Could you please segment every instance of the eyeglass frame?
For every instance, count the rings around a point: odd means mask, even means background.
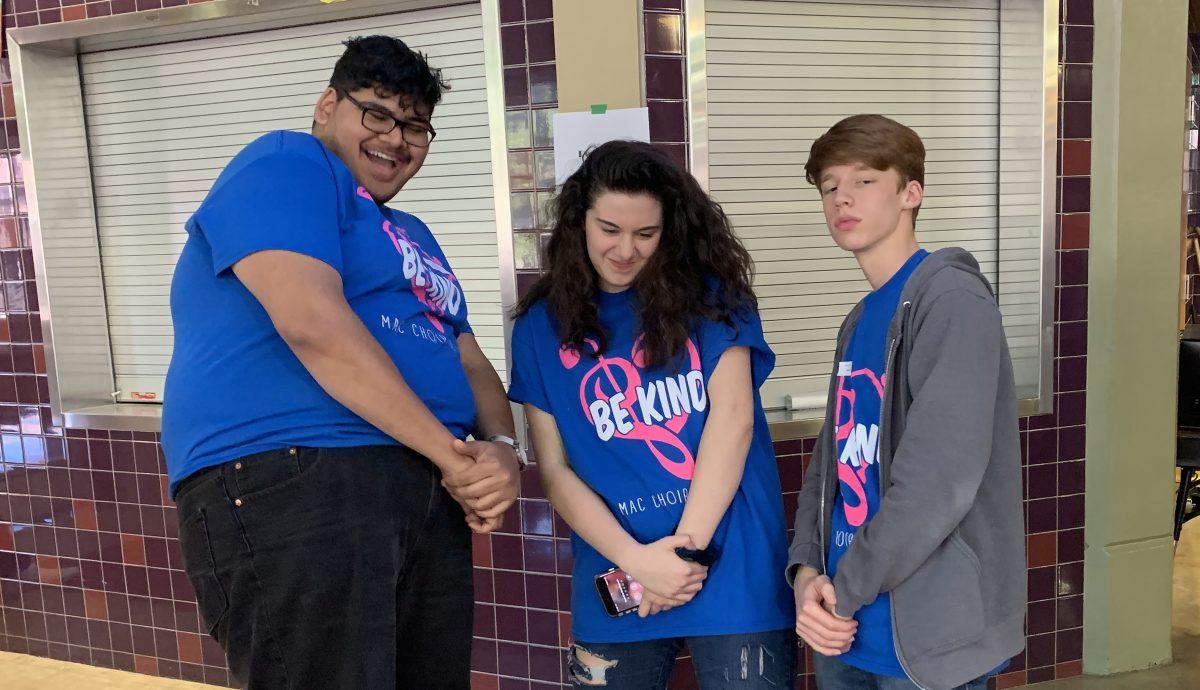
[[[387,134],[399,127],[401,131],[401,137],[407,144],[419,148],[427,148],[431,145],[437,134],[436,130],[427,124],[410,122],[397,118],[384,110],[361,102],[352,96],[347,91],[336,90],[361,110],[361,123],[363,127],[377,134]],[[380,132],[367,125],[366,120],[368,113],[388,117],[393,121],[393,126],[386,131]],[[429,140],[423,144],[414,143],[404,135],[408,130],[417,131],[426,130],[429,134]]]

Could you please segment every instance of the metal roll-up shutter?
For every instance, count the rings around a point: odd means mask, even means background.
[[[767,337],[778,356],[777,369],[762,390],[765,405],[783,408],[791,395],[793,410],[823,407],[837,329],[844,315],[869,289],[853,257],[838,249],[829,237],[817,191],[805,181],[803,168],[813,140],[845,116],[867,112],[887,115],[915,129],[927,147],[926,198],[917,221],[917,239],[928,250],[960,245],[973,253],[999,294],[1018,375],[1037,381],[1039,254],[1037,215],[1038,159],[1031,160],[1033,180],[1009,176],[1031,189],[1009,190],[1013,201],[1033,204],[1033,227],[1013,226],[1005,233],[998,208],[1003,199],[1001,187],[1000,6],[998,0],[831,0],[816,2],[755,0],[706,0],[704,10],[709,185],[756,260],[756,287]]]
[[[439,135],[422,170],[390,204],[422,218],[434,231],[464,289],[474,330],[483,349],[506,381],[506,365],[484,62],[484,42],[480,4],[474,3],[376,17],[93,53],[80,58],[102,264],[117,390],[120,400],[145,399],[148,392],[160,400],[173,341],[169,307],[169,287],[173,269],[187,236],[183,226],[226,163],[246,144],[268,130],[310,131],[312,111],[348,36],[392,34],[424,53],[452,85],[433,117]]]

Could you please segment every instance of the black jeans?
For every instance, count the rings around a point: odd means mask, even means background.
[[[248,688],[468,688],[473,603],[470,534],[461,509],[440,485],[441,474],[427,459],[400,446],[346,448],[292,448],[256,454],[196,473],[182,482],[177,497],[183,564],[193,585],[206,628],[223,648],[235,679]]]

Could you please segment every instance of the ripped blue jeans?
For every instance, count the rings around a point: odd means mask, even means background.
[[[605,687],[611,690],[659,690],[666,687],[677,657],[686,643],[701,690],[735,688],[739,690],[780,689],[791,690],[794,685],[797,656],[797,641],[793,629],[757,633],[662,639],[623,643],[601,643],[575,642],[568,651],[569,681],[577,688]]]

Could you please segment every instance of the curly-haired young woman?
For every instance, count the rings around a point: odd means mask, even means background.
[[[720,208],[686,172],[648,144],[621,141],[594,148],[557,197],[557,218],[547,250],[548,271],[516,307],[510,399],[525,405],[542,480],[553,505],[572,529],[573,561],[571,681],[578,686],[605,685],[610,688],[663,688],[685,643],[702,688],[791,688],[796,656],[793,598],[785,579],[786,537],[777,467],[758,390],[774,365],[774,355],[765,342],[751,285],[752,262]],[[622,600],[639,599],[636,615],[615,615]]]

